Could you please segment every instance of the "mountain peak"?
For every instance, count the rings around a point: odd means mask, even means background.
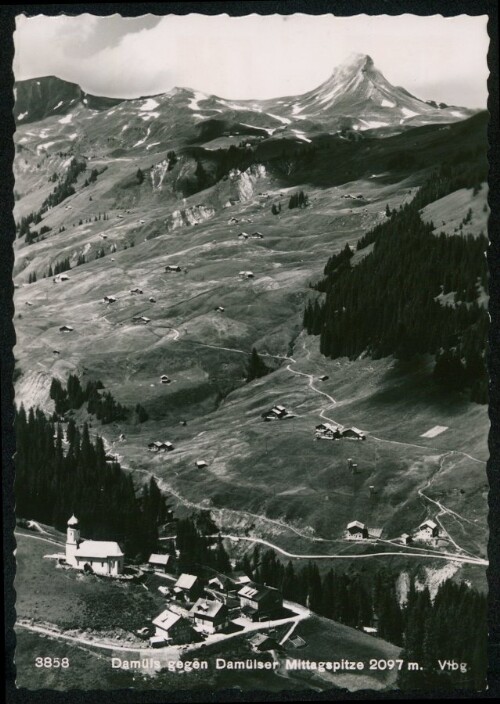
[[[349,55],[342,63],[335,67],[334,71],[339,70],[351,70],[364,71],[374,69],[374,63],[372,57],[366,54],[355,52]]]

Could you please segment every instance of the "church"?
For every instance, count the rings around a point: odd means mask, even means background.
[[[91,568],[94,573],[109,576],[115,576],[123,573],[124,556],[117,542],[107,541],[81,540],[78,519],[73,515],[69,520],[67,526],[66,555],[66,561],[69,565],[82,570]]]

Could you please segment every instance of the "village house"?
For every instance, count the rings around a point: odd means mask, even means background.
[[[73,331],[73,327],[67,325],[63,325],[59,327],[59,331],[62,332],[69,332]]]
[[[248,239],[249,235],[245,232],[242,232],[238,234],[238,238],[241,239]]]
[[[174,448],[173,443],[169,442],[154,441],[154,442],[148,444],[149,451],[155,452],[159,452],[172,451]]]
[[[179,644],[191,642],[194,638],[194,632],[191,623],[185,618],[179,614],[174,613],[167,608],[152,621],[153,625],[156,627],[155,636],[156,639],[162,639],[163,643],[156,642],[150,643],[153,646],[163,644]]]
[[[345,537],[349,540],[360,540],[369,538],[368,531],[365,524],[358,521],[353,521],[347,524],[346,533]]]
[[[409,545],[413,543],[413,539],[412,536],[407,533],[403,533],[400,537],[399,541],[400,540],[404,545]]]
[[[174,585],[173,590],[176,595],[184,598],[188,601],[194,601],[201,595],[203,588],[199,579],[197,576],[191,575],[186,573],[182,573]]]
[[[160,554],[154,553],[149,556],[148,565],[151,567],[160,571],[167,572],[167,568],[168,564],[172,561],[172,556],[167,554]]]
[[[69,280],[70,277],[66,274],[62,273],[63,274],[58,274],[58,275],[54,277],[53,282],[56,283],[64,282],[68,280]]]
[[[135,324],[142,323],[142,324],[146,324],[150,322],[150,320],[148,317],[144,316],[134,316],[132,319],[132,320]]]
[[[261,239],[263,238],[263,234],[259,232],[255,232],[251,234],[250,237],[254,239]]]
[[[329,379],[329,376],[327,375],[322,375],[317,378],[321,381],[325,381]]]
[[[286,642],[285,647],[289,648],[290,647],[295,649],[303,647],[305,647],[306,643],[306,642],[303,638],[298,635],[294,634],[292,638],[291,636]]]
[[[133,294],[143,294],[143,290],[137,287],[135,288],[130,290],[130,293]]]
[[[257,621],[268,619],[282,608],[282,597],[279,591],[275,588],[264,585],[260,585],[251,581],[239,590],[237,595],[240,600],[240,605],[242,612],[252,620]]]
[[[149,297],[149,302],[154,303],[156,302],[156,299],[153,297]]]
[[[116,542],[108,541],[81,540],[78,520],[73,514],[67,524],[67,534],[65,550],[66,563],[80,570],[90,570],[97,574],[108,576],[115,576],[123,573],[124,555],[119,546]]]
[[[276,420],[281,420],[292,415],[287,411],[285,407],[281,405],[277,405],[270,410],[263,413],[262,416],[265,421]]]
[[[218,306],[215,310],[216,312],[220,312],[221,313],[225,311],[224,307],[220,306]]]
[[[208,464],[205,460],[197,460],[195,463],[196,467],[199,469],[205,468],[209,465]]]
[[[163,384],[167,384],[171,382],[171,380],[168,376],[164,374],[160,378],[161,383]]]
[[[228,610],[226,605],[220,601],[216,600],[211,600],[204,598],[199,598],[190,610],[189,615],[193,620],[195,628],[206,634],[212,634],[220,631],[227,627],[228,623]]]
[[[354,427],[345,428],[345,429],[341,431],[341,436],[344,438],[358,440],[365,440],[366,436],[362,431]]]
[[[181,267],[177,265],[168,265],[165,267],[165,271],[168,272],[181,272]]]
[[[245,279],[254,278],[254,276],[253,272],[249,271],[240,271],[239,273],[239,277]]]
[[[116,302],[116,297],[109,295],[105,295],[103,301],[107,303],[112,303]]]
[[[315,434],[317,439],[336,439],[341,437],[341,426],[328,423],[322,423],[317,425],[315,429]]]
[[[417,537],[424,540],[438,537],[439,533],[439,528],[437,524],[432,520],[429,519],[420,524],[416,538]]]

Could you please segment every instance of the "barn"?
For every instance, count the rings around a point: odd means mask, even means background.
[[[342,430],[341,434],[343,438],[358,440],[365,440],[366,436],[363,432],[357,428],[353,427],[349,427]]]
[[[418,537],[422,539],[426,539],[438,537],[439,533],[439,528],[437,524],[432,520],[428,519],[421,524],[418,529]]]

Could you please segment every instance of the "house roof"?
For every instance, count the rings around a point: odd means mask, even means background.
[[[266,596],[271,592],[276,592],[277,590],[264,585],[260,585],[250,581],[249,583],[244,585],[238,592],[238,596],[250,599],[253,601],[258,601],[262,599]]]
[[[251,637],[249,642],[253,645],[256,646],[260,646],[271,640],[271,638],[267,635],[263,633],[257,633],[252,638]]]
[[[180,614],[176,614],[171,611],[166,609],[154,619],[153,619],[152,623],[157,626],[163,630],[168,632],[172,626],[178,622],[181,618]]]
[[[330,423],[323,423],[316,426],[316,430],[330,430],[334,432],[341,430],[341,426],[332,424]]]
[[[432,520],[426,520],[419,526],[420,528],[429,527],[432,529],[437,528],[437,524]]]
[[[294,635],[293,637],[289,638],[289,642],[291,643],[293,647],[298,648],[303,646],[306,645],[306,641],[298,635]]]
[[[358,521],[351,521],[351,522],[347,524],[347,529],[349,530],[353,528],[357,528],[361,530],[363,530],[366,528],[365,524],[362,523]]]
[[[352,427],[348,427],[343,430],[342,433],[345,434],[349,432],[352,432],[358,435],[363,436],[364,436],[364,432],[357,428],[353,426]]]
[[[167,565],[168,562],[170,558],[170,555],[164,554],[151,554],[148,561],[150,563],[156,564]]]
[[[185,573],[180,575],[180,576],[174,586],[183,589],[191,589],[195,584],[198,579],[196,576]]]
[[[86,540],[79,545],[75,555],[78,558],[98,558],[119,557],[123,557],[123,553],[117,543],[112,541],[102,541]]]
[[[205,598],[199,598],[190,610],[190,614],[209,619],[214,619],[224,607],[222,602],[215,600],[209,600]]]
[[[204,460],[197,460],[196,462],[196,466],[199,467],[203,467],[207,466],[207,462]]]
[[[232,581],[233,581],[240,584],[245,584],[251,582],[251,580],[242,570],[238,570],[233,572],[233,574]]]

